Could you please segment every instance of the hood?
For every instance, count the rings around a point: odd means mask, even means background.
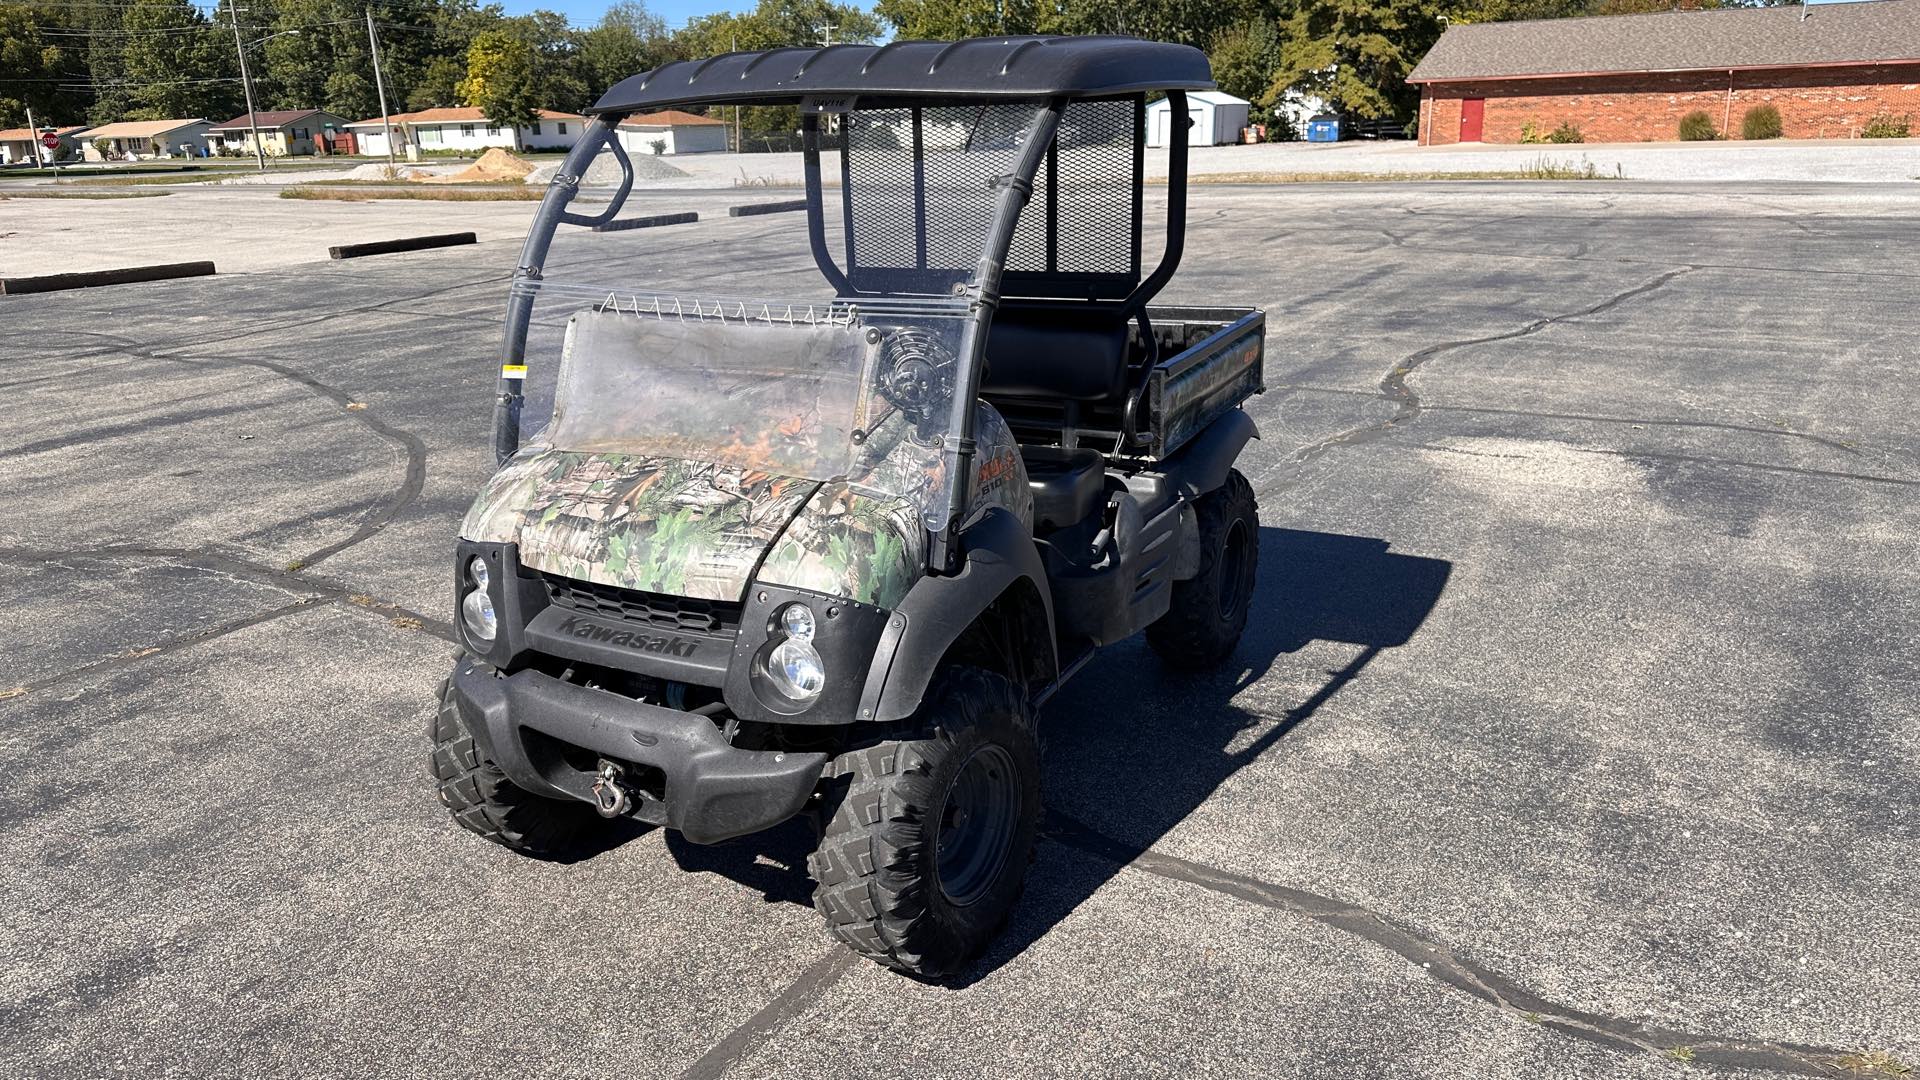
[[[626,589],[714,600],[739,600],[767,550],[819,487],[819,483],[741,468],[655,456],[586,453],[528,448],[515,455],[487,484],[464,518],[460,534],[473,542],[517,543],[521,564],[550,573]]]

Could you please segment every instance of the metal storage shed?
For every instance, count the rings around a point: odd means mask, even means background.
[[[1238,142],[1241,132],[1248,124],[1250,102],[1219,91],[1190,91],[1186,96],[1188,111],[1193,123],[1188,130],[1189,145],[1218,145]],[[1147,106],[1147,126],[1149,147],[1165,147],[1169,144],[1168,134],[1172,122],[1170,99],[1164,98]]]

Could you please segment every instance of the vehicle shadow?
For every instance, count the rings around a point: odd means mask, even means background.
[[[1048,819],[1042,834],[1094,837],[1106,858],[1091,857],[1043,840],[1023,899],[1004,935],[973,968],[942,983],[963,988],[1017,956],[1090,897],[1130,860],[1184,820],[1232,776],[1305,723],[1383,651],[1406,644],[1418,631],[1446,588],[1453,564],[1444,560],[1393,553],[1387,541],[1374,538],[1266,527],[1261,529],[1259,582],[1248,628],[1232,663],[1212,673],[1185,676],[1158,662],[1138,640],[1102,652],[1049,704],[1042,715]],[[813,842],[810,826],[797,820],[765,833],[714,847],[700,847],[668,833],[667,846],[683,870],[721,873],[762,893],[769,902],[810,902],[805,858]],[[1277,660],[1316,641],[1359,647],[1343,666],[1325,672],[1319,686],[1277,715],[1244,708],[1234,700],[1272,670]]]

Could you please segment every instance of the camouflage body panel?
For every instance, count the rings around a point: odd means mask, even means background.
[[[1263,388],[1264,322],[1234,338],[1213,348],[1205,361],[1188,366],[1177,375],[1169,375],[1164,368],[1154,373],[1149,390],[1153,441],[1148,454],[1157,459],[1170,455],[1214,421]]]
[[[927,537],[917,498],[892,495],[855,481],[826,483],[811,497],[778,540],[757,577],[760,581],[840,596],[886,608],[895,607],[918,579],[925,564]],[[993,506],[1005,507],[1031,529],[1034,502],[1015,438],[997,410],[982,401],[975,416],[975,480],[963,521]],[[868,442],[878,459],[869,458],[868,473],[888,473],[885,489],[906,490],[899,479],[915,471],[924,474],[920,500],[942,491],[939,451],[880,425]]]
[[[531,568],[620,588],[706,599],[737,600],[742,596],[761,555],[819,486],[816,482],[775,476],[755,470],[653,456],[568,452],[529,447],[516,454],[485,486],[462,522],[461,536],[477,542],[518,543],[521,563]]]

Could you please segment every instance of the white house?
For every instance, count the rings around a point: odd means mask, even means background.
[[[79,140],[83,155],[87,161],[150,159],[175,156],[202,157],[208,154],[208,130],[212,125],[208,120],[195,118],[110,123],[85,132]],[[105,143],[105,155],[100,147]]]
[[[658,152],[665,154],[680,154],[727,151],[728,147],[727,124],[723,120],[693,114],[678,110],[633,115],[621,122],[616,132],[621,145],[630,154],[651,154],[656,152],[655,143],[661,143]]]
[[[1187,131],[1189,145],[1201,146],[1227,144],[1240,141],[1240,133],[1248,124],[1250,102],[1220,91],[1190,91],[1186,94],[1187,108],[1193,124]],[[1147,138],[1149,147],[1164,147],[1170,144],[1170,129],[1173,125],[1171,113],[1171,98],[1163,98],[1147,107]]]
[[[49,150],[42,145],[37,134],[25,128],[0,130],[0,166],[26,162],[43,163],[75,156],[78,137],[88,129],[83,125],[54,128],[42,127],[41,132],[53,131],[59,142],[59,150]]]
[[[575,145],[587,121],[582,115],[550,110],[536,110],[536,121],[519,127],[503,127],[488,120],[477,107],[430,109],[412,113],[394,114],[388,118],[396,141],[395,153],[406,154],[410,145],[422,151],[482,151],[493,146],[517,151],[563,150]],[[387,154],[385,127],[379,117],[344,125],[356,137],[361,154],[380,156]]]

